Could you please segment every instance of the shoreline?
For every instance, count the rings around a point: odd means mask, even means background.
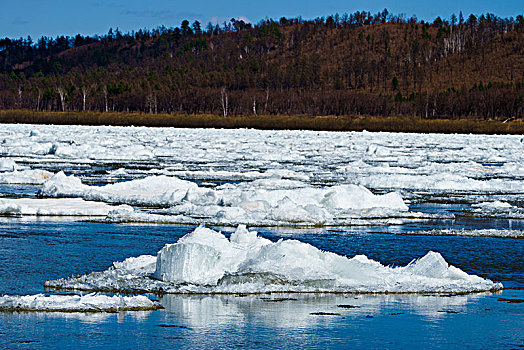
[[[0,124],[44,124],[67,125],[93,125],[163,127],[188,128],[219,128],[227,129],[246,128],[264,130],[302,130],[325,131],[355,131],[425,133],[489,134],[524,134],[524,120],[516,120],[505,122],[493,120],[463,119],[424,119],[417,117],[398,116],[394,117],[354,116],[287,116],[283,115],[235,116],[227,117],[202,114],[197,115],[175,114],[152,114],[113,112],[54,112],[23,110],[0,110]]]

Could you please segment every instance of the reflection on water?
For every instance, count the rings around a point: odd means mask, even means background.
[[[491,348],[511,348],[523,344],[522,319],[524,312],[522,304],[506,302],[524,297],[524,292],[519,290],[507,290],[497,294],[488,293],[450,296],[421,295],[288,294],[254,295],[165,295],[160,300],[166,309],[151,312],[97,313],[0,313],[0,348],[22,347],[27,348],[182,348],[349,348],[481,348],[487,345]]]
[[[374,316],[383,314],[385,310],[393,310],[398,313],[409,313],[419,315],[429,320],[442,318],[448,313],[467,312],[467,304],[480,298],[492,295],[492,293],[441,296],[440,295],[400,294],[379,295],[357,294],[301,294],[291,293],[267,295],[166,295],[161,298],[161,302],[166,312],[177,318],[184,319],[192,327],[206,327],[213,323],[217,325],[217,315],[225,316],[222,321],[229,325],[232,320],[240,324],[251,318],[256,317],[260,323],[277,328],[316,328],[321,318],[311,316],[343,316],[347,317],[366,316]]]

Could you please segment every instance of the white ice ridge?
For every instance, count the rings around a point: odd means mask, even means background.
[[[243,224],[261,225],[303,223],[321,225],[338,223],[345,218],[389,218],[407,212],[408,208],[399,194],[394,192],[381,195],[376,195],[364,187],[352,184],[318,188],[299,181],[281,179],[279,176],[237,184],[226,184],[213,189],[200,187],[195,183],[172,177],[160,176],[151,176],[143,179],[117,183],[100,187],[84,185],[78,178],[59,172],[44,184],[39,192],[39,196],[56,197],[80,197],[87,200],[98,200],[115,203],[170,207],[169,212],[174,215],[164,220],[182,223],[193,222],[202,222],[224,224]],[[133,210],[118,210],[111,213],[107,218],[112,221],[139,221],[141,216],[134,215]]]
[[[161,173],[165,173],[165,175],[170,175],[182,178],[191,179],[199,179],[210,180],[214,179],[223,181],[230,180],[251,180],[279,176],[286,179],[305,181],[311,180],[307,174],[302,174],[291,170],[275,169],[269,169],[265,172],[253,171],[249,171],[241,172],[235,171],[215,170],[211,167],[208,171],[196,170],[191,171],[187,170],[182,170],[172,171],[160,170]]]
[[[154,176],[143,179],[111,184],[100,187],[96,186],[89,186],[82,183],[80,179],[73,176],[67,176],[63,172],[59,172],[43,184],[39,192],[39,196],[54,197],[81,197],[87,200],[96,200],[113,203],[122,203],[142,205],[149,205],[166,206],[180,202],[190,188],[194,188],[199,187],[194,183],[173,177],[161,176]]]
[[[12,296],[8,295],[0,296],[0,311],[5,312],[27,311],[44,312],[108,312],[125,311],[154,310],[162,308],[160,304],[142,295],[134,296],[119,296],[121,295],[110,296],[94,293],[83,295],[51,295],[47,296],[42,294],[19,296],[15,295]]]
[[[444,229],[440,230],[436,229],[435,230],[417,231],[408,231],[403,234],[425,235],[446,236],[464,236],[483,237],[506,238],[524,238],[524,230],[504,229]]]
[[[475,292],[501,289],[503,285],[474,275],[470,275],[447,263],[439,253],[431,252],[403,267],[388,267],[361,254],[351,258],[320,250],[311,245],[295,240],[281,240],[274,242],[257,236],[256,231],[249,231],[243,226],[239,226],[229,239],[219,232],[201,226],[179,239],[177,243],[167,245],[155,256],[146,255],[116,263],[108,270],[77,277],[45,282],[48,288],[132,292],[181,293],[253,293],[276,292],[352,292],[375,293],[456,293]]]
[[[508,192],[515,193],[524,193],[524,182],[520,180],[496,179],[474,179],[461,175],[460,174],[432,174],[428,175],[422,174],[376,174],[365,175],[353,180],[357,183],[370,188],[381,189],[404,189],[449,192],[491,192],[504,193]]]
[[[17,198],[13,199],[0,199],[0,216],[34,215],[37,216],[107,216],[110,211],[117,210],[132,210],[132,208],[126,205],[116,206],[112,206],[102,202],[86,201],[79,198],[40,199],[30,198]]]

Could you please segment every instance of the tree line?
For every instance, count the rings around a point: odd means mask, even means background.
[[[179,27],[164,27],[127,33],[111,29],[106,35],[89,37],[84,36],[31,39],[0,39],[0,108],[57,111],[102,111],[235,115],[279,114],[290,115],[416,115],[426,118],[447,117],[494,118],[521,118],[524,113],[524,19],[521,14],[514,18],[501,18],[491,14],[476,16],[452,15],[449,20],[438,17],[430,23],[401,15],[393,15],[385,10],[374,15],[365,11],[306,20],[295,18],[268,19],[254,25],[235,18],[220,25],[209,24],[203,28],[199,22],[184,20]]]

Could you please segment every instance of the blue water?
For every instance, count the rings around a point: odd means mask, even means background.
[[[261,235],[274,241],[280,238],[294,238],[342,255],[364,254],[385,264],[403,265],[431,250],[440,251],[448,262],[470,273],[501,282],[509,288],[498,294],[493,293],[452,296],[416,295],[312,295],[165,296],[159,299],[166,309],[152,312],[105,314],[0,313],[0,348],[206,348],[491,348],[516,348],[524,346],[524,303],[510,302],[524,299],[523,240],[480,237],[404,236],[402,227],[367,227],[321,231],[315,230],[287,233],[269,229],[260,230]],[[0,220],[0,294],[31,294],[43,292],[44,281],[108,268],[115,261],[143,254],[154,254],[166,243],[171,243],[195,228],[190,226],[150,225],[125,225],[12,218]]]

